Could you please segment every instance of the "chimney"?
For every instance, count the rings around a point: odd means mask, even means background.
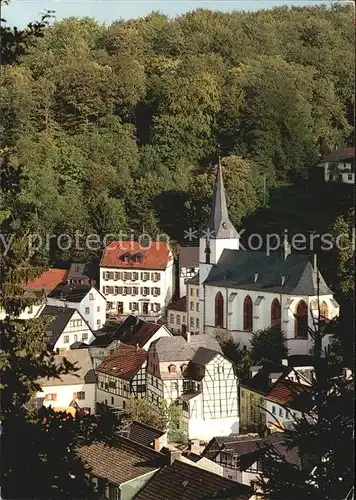
[[[136,351],[140,350],[139,349],[139,345],[140,344],[136,343]]]
[[[161,453],[163,453],[167,456],[169,461],[169,465],[172,465],[175,460],[180,458],[182,453],[179,449],[173,448],[162,448],[161,451]]]
[[[313,268],[316,273],[317,270],[317,255],[315,252],[313,255]]]
[[[279,379],[282,374],[283,373],[270,373],[269,376],[269,384],[272,385]]]
[[[283,256],[285,261],[287,258],[291,253],[291,246],[289,243],[286,235],[284,235],[283,246]]]
[[[249,370],[250,372],[250,377],[253,378],[262,368],[262,366],[251,366]]]
[[[288,366],[288,360],[286,359],[282,359],[281,362],[282,365],[284,366]]]
[[[158,439],[154,439],[153,445],[153,449],[158,452],[160,451],[161,447],[159,437]]]
[[[186,341],[189,343],[191,339],[191,333],[187,331],[186,334]]]

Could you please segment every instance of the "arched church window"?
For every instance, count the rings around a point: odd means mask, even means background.
[[[308,339],[308,307],[305,301],[301,300],[297,305],[296,309],[295,318],[295,338]]]
[[[223,327],[224,325],[223,317],[224,305],[224,301],[221,292],[218,292],[215,297],[215,326],[218,327]]]
[[[281,308],[279,300],[275,298],[272,302],[271,307],[271,325],[273,326],[277,325],[281,325]]]
[[[243,327],[244,331],[248,331],[251,332],[252,330],[253,317],[252,319],[253,311],[253,306],[251,297],[249,295],[245,297],[243,305]]]

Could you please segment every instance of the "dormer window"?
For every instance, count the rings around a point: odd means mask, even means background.
[[[222,225],[222,229],[227,230],[227,226],[226,222],[223,222]]]
[[[180,368],[181,368],[181,372],[183,373],[187,370],[188,366],[187,364],[182,364]]]
[[[168,369],[168,370],[170,374],[174,374],[177,373],[177,370],[175,365],[173,364],[169,366]]]

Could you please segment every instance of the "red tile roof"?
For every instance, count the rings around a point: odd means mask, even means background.
[[[339,161],[348,159],[355,158],[355,149],[354,147],[350,147],[348,148],[339,148],[331,152],[322,159],[322,163],[325,162]]]
[[[63,269],[51,268],[41,274],[42,275],[27,283],[23,283],[24,287],[29,290],[42,290],[51,291],[61,283],[65,281],[69,270]]]
[[[100,263],[100,267],[114,268],[135,269],[165,270],[169,262],[174,258],[166,242],[151,242],[150,246],[146,248],[137,242],[129,241],[122,242],[120,241],[114,241],[108,245],[105,249]],[[139,257],[142,256],[141,260],[135,260],[134,257]],[[127,260],[124,259],[126,255]]]
[[[131,380],[147,359],[148,355],[147,351],[144,350],[131,345],[120,344],[115,351],[104,360],[97,368],[98,372],[116,376],[123,379]]]
[[[266,399],[272,402],[291,408],[296,409],[300,409],[296,399],[299,396],[304,393],[309,392],[309,387],[305,385],[299,384],[287,379],[284,379],[279,381],[274,385],[269,393],[266,397]]]
[[[187,310],[186,300],[186,296],[184,296],[173,302],[168,306],[168,309],[173,311],[177,311],[186,312]]]

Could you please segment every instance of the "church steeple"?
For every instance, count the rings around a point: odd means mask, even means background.
[[[203,237],[210,239],[222,239],[237,238],[238,233],[229,219],[227,207],[226,197],[222,173],[222,169],[220,160],[220,156],[219,159],[215,185],[214,187],[212,207],[210,218],[206,227],[203,231]]]

